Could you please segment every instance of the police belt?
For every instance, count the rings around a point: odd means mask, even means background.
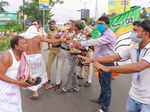
[[[62,49],[68,51],[70,51],[70,49],[65,48],[61,46],[59,47]]]
[[[59,45],[52,45],[52,48],[59,48],[61,46]]]

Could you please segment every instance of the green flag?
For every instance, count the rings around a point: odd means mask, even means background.
[[[114,31],[117,37],[118,37],[124,33],[125,33],[131,30],[133,25],[132,26],[133,22],[141,20],[140,19],[140,7],[134,7],[136,8],[132,8],[131,10],[119,15],[115,16],[111,18],[110,19],[110,23],[109,28],[112,29],[113,33]],[[92,34],[92,38],[95,39],[99,38],[100,37],[99,32],[97,26],[93,29]]]
[[[115,31],[123,27],[127,27],[132,25],[134,21],[139,21],[140,19],[140,7],[134,7],[136,8],[132,8],[131,10],[119,15],[115,16],[110,19],[110,26],[109,27],[113,30],[111,31]]]
[[[97,26],[93,29],[93,30],[91,34],[92,34],[92,39],[96,39],[99,38],[100,34],[99,36],[99,32]]]

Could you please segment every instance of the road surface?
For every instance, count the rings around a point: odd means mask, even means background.
[[[47,90],[47,91],[42,88],[40,90],[40,99],[38,100],[31,100],[28,98],[31,94],[31,92],[27,90],[22,90],[23,104],[23,111],[26,112],[95,112],[97,108],[99,108],[100,107],[96,104],[90,102],[89,99],[96,98],[99,96],[100,90],[99,84],[97,79],[95,75],[93,75],[93,80],[92,87],[88,88],[86,88],[82,87],[80,92],[78,93],[68,93],[64,95],[57,95],[54,89]],[[116,79],[112,81],[112,95],[111,112],[125,112],[126,103],[128,96],[128,92],[130,87],[131,81],[131,76],[129,75],[121,75],[121,76],[114,78]],[[55,66],[53,66],[53,70],[52,74],[53,74],[52,80],[54,83],[55,79],[55,70],[56,72]],[[43,54],[46,61],[47,61],[47,56],[48,52],[44,50]]]
[[[63,95],[57,95],[54,89],[44,90],[44,88],[41,88],[39,91],[40,95],[40,99],[36,100],[30,100],[29,97],[32,93],[31,91],[23,89],[21,89],[23,106],[23,112],[96,112],[96,108],[97,109],[100,107],[98,105],[90,102],[89,99],[96,98],[99,96],[100,90],[99,83],[95,75],[93,75],[93,80],[92,87],[88,88],[82,87],[79,93],[67,93]],[[129,75],[119,75],[121,76],[114,78],[116,79],[112,81],[112,95],[111,112],[125,112],[126,102],[128,97],[128,93],[131,83],[131,76]],[[56,69],[55,68],[55,63],[52,68],[53,69],[52,74],[53,74],[52,81],[55,82],[55,73]],[[46,62],[47,60],[48,51],[45,51],[42,53],[43,55]]]

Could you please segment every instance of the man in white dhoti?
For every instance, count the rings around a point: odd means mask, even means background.
[[[30,26],[28,30],[24,33],[20,35],[22,36],[26,39],[27,45],[27,47],[26,52],[29,58],[30,74],[32,78],[39,77],[41,77],[42,80],[40,84],[36,86],[29,87],[30,90],[33,91],[33,95],[29,97],[32,99],[36,99],[39,98],[38,90],[42,85],[46,83],[48,79],[47,78],[46,66],[43,58],[41,54],[41,53],[40,43],[42,42],[55,43],[63,41],[62,39],[58,40],[59,39],[55,40],[54,39],[52,40],[47,38],[46,36],[42,37],[42,35],[38,32],[38,28],[39,26],[38,22],[34,22],[34,25]]]
[[[24,81],[26,80],[20,79],[22,80],[17,80],[17,75],[20,63],[21,55],[24,50],[26,43],[26,42],[22,37],[18,36],[15,36],[11,41],[11,47],[12,49],[5,53],[0,57],[0,112],[22,112],[21,96],[20,92],[20,88],[19,86],[27,87],[30,86],[29,84]]]

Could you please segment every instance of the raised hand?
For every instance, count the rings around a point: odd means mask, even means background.
[[[66,38],[60,38],[61,43],[62,42],[66,42]]]
[[[25,79],[20,79],[22,80],[18,81],[18,85],[24,87],[30,87],[31,85],[26,82]]]
[[[77,56],[83,60],[83,62],[81,63],[86,64],[92,63],[92,59],[84,56]]]
[[[72,47],[76,48],[80,48],[81,46],[79,41],[75,40],[74,39]]]
[[[105,72],[109,72],[109,71],[108,67],[103,65],[98,62],[94,62],[94,66],[97,71],[100,70],[104,71]]]
[[[51,39],[52,37],[51,33],[50,35],[49,33],[47,36],[48,39]]]

